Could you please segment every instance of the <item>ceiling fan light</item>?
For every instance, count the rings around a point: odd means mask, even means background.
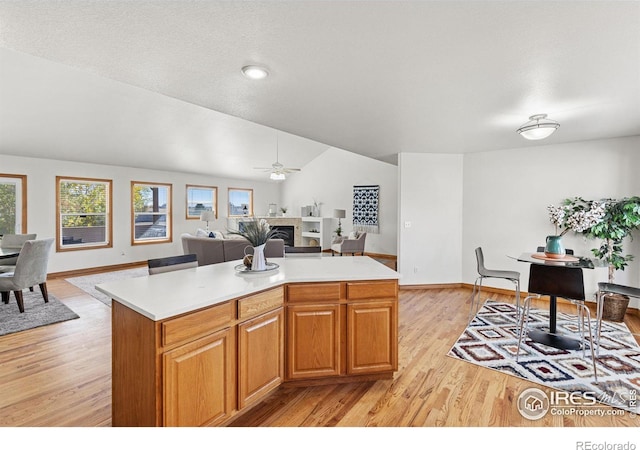
[[[281,181],[286,179],[286,177],[284,173],[280,173],[272,172],[270,175],[270,179],[276,181]]]
[[[529,140],[538,140],[543,139],[551,135],[561,125],[557,122],[546,118],[547,114],[539,114],[530,116],[530,120],[517,129],[516,131],[525,138]]]
[[[241,70],[243,74],[248,78],[256,80],[264,79],[269,75],[268,71],[264,68],[260,66],[253,65],[244,66]]]

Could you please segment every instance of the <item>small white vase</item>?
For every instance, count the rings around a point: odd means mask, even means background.
[[[253,256],[251,270],[254,271],[261,271],[266,270],[266,259],[264,253],[264,249],[266,244],[263,244],[253,248],[254,251]]]

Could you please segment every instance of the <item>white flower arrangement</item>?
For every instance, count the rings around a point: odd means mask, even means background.
[[[606,213],[607,201],[587,201],[581,198],[577,197],[572,199],[564,199],[562,206],[549,205],[548,208],[550,221],[556,226],[556,235],[562,236],[569,231],[580,233],[588,232],[594,226],[601,223]],[[558,234],[558,228],[564,229]]]

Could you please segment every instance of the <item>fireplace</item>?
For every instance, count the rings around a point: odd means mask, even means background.
[[[284,225],[272,225],[271,228],[279,233],[277,237],[283,239],[285,246],[289,246],[293,247],[295,242],[294,233],[294,226]]]

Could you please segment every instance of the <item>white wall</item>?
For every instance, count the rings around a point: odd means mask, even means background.
[[[640,194],[640,136],[529,148],[468,154],[464,158],[464,191],[462,262],[462,282],[473,283],[477,275],[474,249],[479,246],[483,247],[487,267],[520,271],[524,291],[528,282],[528,265],[509,259],[506,255],[517,256],[525,251],[534,252],[538,245],[544,245],[545,237],[555,233],[546,209],[549,204],[558,204],[565,198],[579,196],[587,199],[616,198]],[[625,253],[633,254],[636,258],[625,271],[616,272],[615,282],[640,286],[640,235],[636,233],[636,239],[624,245]],[[573,248],[579,255],[591,255],[590,249],[599,244],[570,232],[562,238],[566,248]],[[586,295],[594,295],[598,281],[607,281],[606,269],[584,270]],[[486,285],[508,288],[512,286],[509,282],[487,280]],[[638,307],[639,301],[632,299],[632,306]]]
[[[463,201],[462,193],[463,177],[463,155],[400,153],[399,158],[399,231],[398,270],[401,274],[400,285],[452,283],[459,283],[461,279],[461,263],[460,258],[462,247]]]
[[[302,168],[301,172],[290,175],[283,183],[279,205],[289,207],[288,216],[300,216],[300,207],[314,204],[314,200],[321,202],[321,216],[332,217],[334,209],[346,209],[346,218],[342,220],[343,233],[347,234],[352,230],[353,185],[380,185],[379,210],[379,220],[380,226],[378,234],[368,233],[365,244],[365,252],[395,255],[397,248],[397,187],[398,173],[397,166],[335,148],[330,148]],[[333,229],[337,228],[337,218],[333,225]]]
[[[182,173],[51,160],[16,157],[0,154],[0,173],[27,175],[28,232],[37,233],[38,238],[55,237],[56,216],[55,177],[62,176],[113,179],[113,248],[62,252],[52,254],[48,271],[55,272],[113,265],[141,261],[152,258],[183,254],[180,235],[185,232],[194,232],[198,228],[205,228],[205,222],[186,219],[186,183],[218,186],[218,219],[209,225],[211,229],[227,230],[227,187],[242,188],[254,188],[254,209],[256,215],[267,215],[269,203],[278,201],[280,197],[280,185],[272,182],[260,182],[212,177]],[[173,242],[161,244],[131,245],[130,181],[172,183],[173,202]]]

